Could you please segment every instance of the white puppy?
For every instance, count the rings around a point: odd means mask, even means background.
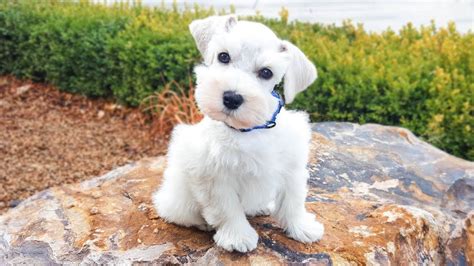
[[[297,93],[307,88],[316,78],[316,68],[298,48],[286,41],[281,40],[267,27],[259,23],[238,20],[233,16],[215,16],[190,23],[191,32],[204,59],[204,63],[194,68],[197,79],[196,96],[197,104],[206,117],[197,125],[179,125],[174,130],[168,153],[168,163],[161,188],[154,195],[153,200],[159,215],[167,221],[185,226],[194,226],[203,230],[217,230],[214,239],[218,246],[230,251],[234,250],[244,252],[255,249],[258,241],[258,235],[248,222],[246,215],[272,214],[285,230],[289,236],[299,241],[308,243],[319,240],[323,236],[324,228],[305,208],[308,174],[307,165],[311,132],[306,113],[285,110],[279,95],[272,90],[283,79],[286,102],[291,102]]]

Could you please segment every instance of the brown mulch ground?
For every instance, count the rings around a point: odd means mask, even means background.
[[[104,173],[116,167],[144,157],[162,154],[165,149],[166,142],[152,136],[150,126],[145,122],[147,117],[138,110],[126,108],[103,100],[93,100],[77,95],[68,94],[46,85],[19,81],[10,77],[0,77],[0,212],[16,205],[23,199],[36,192],[52,186],[84,180]]]

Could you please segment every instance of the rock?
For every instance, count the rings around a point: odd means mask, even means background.
[[[212,240],[212,233],[165,223],[156,213],[150,201],[151,194],[159,186],[165,162],[163,157],[145,159],[139,162],[121,167],[103,176],[78,184],[55,187],[34,195],[0,217],[0,264],[130,264],[134,262],[214,264],[218,263],[253,264],[274,264],[302,262],[326,265],[370,264],[381,265],[433,264],[474,265],[474,163],[453,157],[421,141],[405,129],[375,125],[359,125],[347,123],[319,123],[312,126],[314,130],[309,168],[311,175],[306,207],[325,225],[326,233],[319,243],[303,244],[288,238],[270,217],[250,218],[251,223],[258,231],[260,238],[257,250],[246,254],[230,253],[215,246]]]
[[[9,202],[9,207],[12,208],[16,207],[17,206],[21,203],[21,200],[15,199],[17,200],[13,200]]]

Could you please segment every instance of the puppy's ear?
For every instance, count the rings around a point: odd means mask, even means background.
[[[295,99],[296,94],[306,89],[310,85],[314,82],[317,77],[317,73],[316,69],[314,65],[304,54],[301,50],[291,43],[287,41],[283,41],[282,48],[283,52],[289,53],[290,59],[290,63],[284,77],[284,91],[285,99],[286,103],[290,103]]]
[[[228,15],[224,16],[212,16],[204,19],[194,20],[189,26],[190,31],[196,43],[198,50],[200,51],[204,58],[206,57],[207,47],[214,34],[218,33],[227,32],[237,23],[237,17],[234,15]]]

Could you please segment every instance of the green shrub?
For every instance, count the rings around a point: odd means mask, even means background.
[[[310,88],[300,95],[290,107],[307,110],[313,121],[341,120],[363,123],[371,122],[406,127],[433,144],[455,155],[474,160],[474,74],[474,36],[472,32],[461,34],[456,30],[454,24],[438,29],[433,25],[416,29],[410,23],[397,33],[390,30],[380,33],[368,33],[361,27],[347,22],[340,27],[298,22],[287,23],[288,13],[282,9],[281,19],[267,19],[259,16],[249,18],[266,24],[276,31],[278,35],[291,41],[301,48],[317,66],[319,78]],[[52,83],[63,90],[92,96],[111,97],[122,103],[137,106],[145,98],[171,81],[175,81],[182,85],[188,85],[193,65],[200,61],[200,56],[186,27],[193,19],[207,16],[216,12],[195,7],[178,12],[177,8],[146,8],[139,5],[117,4],[110,6],[94,4],[87,0],[65,1],[44,0],[40,1],[0,1],[0,73]]]
[[[107,44],[107,54],[110,65],[108,78],[114,97],[128,104],[137,105],[154,91],[171,81],[175,81],[188,83],[188,79],[191,75],[192,67],[199,58],[199,53],[195,47],[191,36],[187,32],[185,23],[175,29],[170,28],[171,21],[181,19],[178,17],[170,21],[161,21],[156,18],[162,18],[166,13],[153,13],[145,8],[134,21],[125,28]]]

